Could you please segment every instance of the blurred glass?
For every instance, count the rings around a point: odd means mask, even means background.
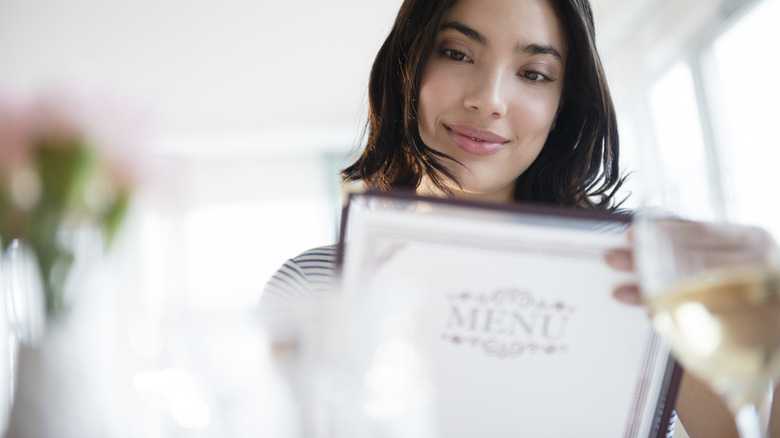
[[[427,438],[437,436],[435,410],[436,391],[430,376],[428,349],[423,336],[428,300],[416,287],[397,289],[395,294],[361,294],[357,296],[338,296],[323,300],[315,306],[318,323],[310,325],[305,334],[303,363],[306,371],[303,375],[305,410],[308,427],[305,436],[315,438],[336,436],[346,438],[369,437]]]
[[[293,383],[294,367],[297,362],[295,338],[284,335],[294,321],[286,321],[279,317],[262,319],[257,313],[244,312],[170,322],[161,328],[163,347],[154,367],[136,373],[132,379],[134,390],[148,408],[157,413],[161,434],[165,437],[253,437],[261,433],[265,436],[284,438],[301,438],[301,419]]]

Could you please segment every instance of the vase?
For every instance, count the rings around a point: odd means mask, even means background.
[[[0,425],[6,429],[11,408],[14,402],[17,381],[16,376],[18,369],[18,354],[20,346],[31,347],[37,344],[43,335],[45,325],[43,284],[34,253],[17,240],[13,240],[0,255]]]
[[[4,322],[0,334],[3,344],[0,348],[6,356],[0,358],[0,371],[3,375],[3,386],[0,391],[5,438],[37,437],[82,438],[110,436],[101,417],[103,410],[99,405],[100,370],[96,370],[96,350],[106,347],[100,342],[95,342],[95,338],[104,328],[96,328],[92,321],[101,311],[90,304],[90,293],[79,293],[79,301],[57,318],[51,318],[46,312],[44,280],[41,276],[35,253],[28,247],[14,240],[7,248],[0,259],[2,278],[2,300]],[[69,285],[89,289],[90,282],[82,279]]]
[[[1,256],[0,263],[2,267],[3,287],[3,295],[5,311],[5,316],[10,333],[16,342],[23,345],[35,345],[41,338],[45,329],[44,283],[40,273],[34,252],[18,240],[13,240]]]
[[[65,438],[110,436],[103,428],[98,416],[100,411],[90,404],[94,399],[92,377],[88,372],[89,366],[83,362],[88,358],[73,341],[69,327],[50,327],[36,345],[21,345],[18,351],[16,373],[15,393],[9,417],[5,438],[29,438],[60,437]]]

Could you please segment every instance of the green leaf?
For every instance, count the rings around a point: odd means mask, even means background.
[[[111,244],[123,222],[130,204],[131,196],[129,191],[122,191],[119,195],[106,214],[103,228],[106,247]]]
[[[42,140],[37,150],[36,161],[42,184],[41,204],[45,205],[61,214],[78,200],[88,177],[96,164],[97,160],[96,154],[80,140],[75,140],[58,145],[55,140]]]

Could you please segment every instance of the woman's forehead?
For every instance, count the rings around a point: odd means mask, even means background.
[[[467,26],[485,37],[488,43],[509,45],[513,47],[517,45],[539,44],[553,47],[565,56],[568,48],[566,42],[566,33],[554,7],[549,0],[458,0],[454,5],[447,9],[442,19],[442,26],[453,22]]]

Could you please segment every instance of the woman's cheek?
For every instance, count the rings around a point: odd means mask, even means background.
[[[516,125],[533,126],[542,135],[547,136],[552,127],[558,111],[558,105],[559,99],[545,96],[543,99],[518,98],[514,101],[519,104],[515,105],[514,117]]]

